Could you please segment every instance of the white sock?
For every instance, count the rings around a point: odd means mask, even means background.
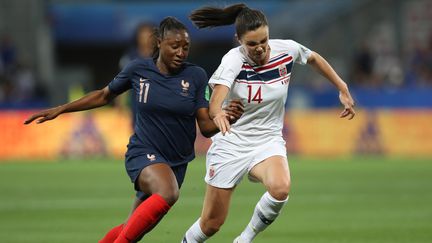
[[[201,229],[200,224],[200,217],[187,231],[182,242],[183,243],[201,243],[206,241],[209,237],[204,234]]]
[[[274,199],[267,191],[261,198],[257,204],[254,211],[253,215],[250,221],[247,226],[241,234],[241,239],[247,242],[251,242],[255,238],[257,234],[267,228],[276,218],[288,200],[288,198],[282,201]]]

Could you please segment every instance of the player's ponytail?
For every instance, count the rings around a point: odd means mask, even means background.
[[[199,28],[203,28],[212,27],[235,24],[237,34],[240,39],[247,31],[255,30],[262,26],[268,26],[267,20],[265,16],[262,12],[257,10],[251,9],[246,5],[241,3],[242,4],[235,4],[224,8],[210,7],[203,7],[199,9],[194,10],[189,17],[194,24]]]
[[[220,26],[225,25],[230,25],[234,23],[237,17],[240,12],[248,7],[244,4],[235,4],[225,8],[209,7],[203,7],[199,9],[194,10],[189,17],[194,24],[199,28],[203,28]]]
[[[187,32],[188,32],[186,26],[177,19],[174,17],[168,16],[163,19],[160,23],[158,29],[157,27],[154,34],[157,40],[158,39],[163,40],[167,31],[176,31],[183,30]],[[158,58],[159,54],[159,49],[157,44],[155,45],[154,46],[153,57],[154,59]]]

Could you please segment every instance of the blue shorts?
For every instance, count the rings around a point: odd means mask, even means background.
[[[137,180],[142,170],[146,167],[150,165],[158,163],[162,163],[166,164],[170,166],[175,176],[179,187],[180,188],[184,180],[187,168],[188,163],[186,163],[174,166],[171,166],[167,160],[158,154],[145,154],[141,155],[131,158],[127,158],[125,164],[127,172],[131,180],[134,184],[134,187],[137,192],[136,194],[137,198],[144,199],[149,196],[140,191],[137,184]]]

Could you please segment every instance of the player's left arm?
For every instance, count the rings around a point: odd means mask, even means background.
[[[331,66],[325,59],[316,52],[312,52],[307,61],[308,65],[309,64],[322,75],[330,81],[331,81],[334,86],[339,90],[339,97],[340,101],[344,107],[343,111],[340,115],[341,118],[349,116],[348,119],[351,120],[355,116],[354,105],[354,101],[350,94],[347,84],[343,81]]]
[[[209,108],[198,108],[196,116],[197,122],[201,132],[204,136],[208,138],[213,136],[220,131],[218,127],[215,124],[210,118],[209,113]],[[223,108],[226,113],[228,120],[230,124],[234,124],[242,115],[244,111],[244,107],[241,101],[237,100],[232,100],[227,107]]]

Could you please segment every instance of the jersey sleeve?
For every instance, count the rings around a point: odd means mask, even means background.
[[[123,68],[121,72],[117,74],[115,78],[108,84],[110,91],[116,94],[120,94],[132,88],[131,79],[131,75],[132,71],[136,66],[135,62],[131,62]]]
[[[208,96],[208,77],[206,72],[201,68],[199,68],[197,72],[198,75],[197,75],[199,86],[198,85],[197,91],[196,98],[197,96],[196,103],[196,108],[194,109],[198,110],[200,108],[207,108],[209,107]]]
[[[232,50],[229,52],[222,58],[221,63],[217,69],[213,74],[209,81],[209,85],[213,88],[215,84],[221,84],[226,86],[230,88],[231,90],[231,87],[239,73],[240,73],[243,63],[240,56],[240,53],[239,53],[234,50]]]
[[[312,51],[308,48],[292,40],[288,40],[289,44],[288,45],[292,48],[293,48],[294,57],[294,61],[299,64],[303,65],[307,64],[307,61],[310,56],[312,53]]]
[[[283,40],[277,39],[275,40],[271,40],[274,47],[279,50],[284,52],[286,51],[292,55],[295,63],[297,63],[303,65],[307,64],[307,60],[313,52],[311,50],[295,41],[291,40]]]

